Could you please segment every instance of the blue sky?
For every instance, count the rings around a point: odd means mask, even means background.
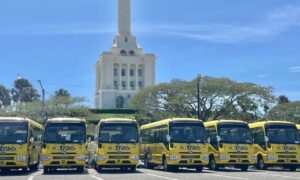
[[[157,82],[167,82],[174,78],[190,80],[194,78],[198,73],[216,77],[228,77],[237,81],[244,81],[257,83],[266,86],[273,86],[277,95],[284,94],[293,100],[300,100],[300,0],[294,0],[192,0],[132,0],[132,25],[133,33],[137,38],[140,45],[144,48],[145,52],[157,54]],[[88,105],[93,105],[93,101],[95,86],[95,71],[94,66],[101,52],[110,49],[116,31],[117,19],[117,0],[0,0],[0,84],[11,87],[18,74],[28,79],[38,88],[36,80],[41,79],[49,96],[57,89],[63,87],[69,90],[72,95],[85,96],[89,99]]]

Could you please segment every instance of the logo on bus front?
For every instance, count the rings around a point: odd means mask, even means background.
[[[75,148],[72,146],[60,146],[60,150],[63,151],[75,151]]]
[[[16,148],[14,147],[0,146],[0,152],[9,152],[16,151]]]
[[[197,151],[201,149],[200,146],[188,145],[187,146],[187,150],[190,151]]]
[[[284,151],[296,151],[296,147],[290,146],[285,146],[283,147]]]
[[[236,150],[239,151],[244,151],[248,150],[248,147],[246,146],[236,146]]]
[[[130,147],[128,146],[116,145],[116,150],[119,151],[126,151],[130,150]]]

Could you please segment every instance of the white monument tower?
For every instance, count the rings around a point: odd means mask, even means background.
[[[131,5],[130,0],[118,0],[118,32],[113,42],[112,48],[108,51],[102,53],[96,65],[96,83],[95,104],[96,108],[122,108],[127,107],[129,100],[140,90],[147,87],[155,85],[155,62],[156,58],[154,54],[145,54],[142,48],[137,44],[136,39],[131,33]]]

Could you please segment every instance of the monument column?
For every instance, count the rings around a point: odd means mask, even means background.
[[[131,12],[130,14],[131,9],[130,0],[118,0],[118,34],[120,35],[127,36],[131,36]]]

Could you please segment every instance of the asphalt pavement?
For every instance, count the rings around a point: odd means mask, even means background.
[[[161,170],[157,169],[158,170],[138,169],[136,173],[128,172],[121,172],[118,170],[104,170],[103,172],[99,173],[95,170],[91,168],[86,169],[83,174],[79,174],[74,171],[70,170],[60,170],[54,173],[48,174],[43,174],[43,170],[40,168],[38,171],[25,174],[15,171],[0,175],[0,180],[197,180],[201,179],[218,180],[249,180],[275,180],[273,179],[279,180],[283,179],[285,180],[294,179],[300,180],[300,169],[295,172],[291,172],[287,170],[276,168],[270,170],[262,171],[254,169],[250,169],[246,172],[242,172],[239,170],[227,168],[219,171],[211,171],[205,168],[202,173],[197,173],[196,171],[188,169],[181,169],[177,172],[165,172]]]

